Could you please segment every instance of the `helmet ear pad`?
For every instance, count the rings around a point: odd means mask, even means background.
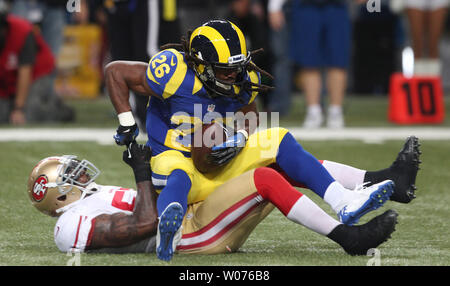
[[[70,191],[65,194],[61,194],[56,190],[52,190],[47,194],[48,198],[40,204],[34,203],[35,207],[41,212],[50,216],[55,217],[59,216],[62,213],[58,213],[57,210],[66,206],[81,199],[83,193],[80,189],[76,187],[72,187]]]
[[[56,198],[56,200],[58,203],[58,209],[77,201],[81,199],[83,194],[83,193],[80,189],[76,187],[72,187],[70,191],[65,194],[60,196]],[[55,212],[53,216],[57,215],[59,215]]]

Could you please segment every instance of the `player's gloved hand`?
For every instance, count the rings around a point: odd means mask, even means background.
[[[119,125],[118,130],[117,128],[116,133],[113,137],[117,145],[124,145],[128,146],[129,144],[135,140],[139,133],[139,129],[136,123],[133,125],[129,126],[125,126]]]
[[[150,162],[152,151],[150,147],[142,144],[138,144],[136,141],[132,141],[127,148],[123,153],[123,161],[130,166],[133,170],[135,176],[136,182],[151,180],[151,171]]]
[[[219,166],[225,165],[237,155],[244,147],[248,138],[248,133],[244,130],[239,130],[235,135],[229,138],[223,143],[217,146],[212,147],[212,151],[209,155],[209,160],[215,164]]]

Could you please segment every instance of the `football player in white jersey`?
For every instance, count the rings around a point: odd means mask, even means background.
[[[101,185],[94,183],[100,172],[91,162],[84,160],[79,160],[74,156],[49,157],[42,160],[35,166],[28,181],[28,193],[33,205],[42,212],[51,216],[58,217],[54,231],[55,243],[61,251],[84,251],[90,249],[127,247],[126,252],[133,252],[133,248],[142,243],[151,245],[152,241],[147,239],[156,235],[157,213],[155,203],[156,195],[151,186],[148,162],[150,157],[136,158],[136,154],[143,156],[150,156],[150,152],[139,145],[133,144],[135,156],[125,159],[133,168],[136,179],[137,191],[127,188]]]
[[[28,181],[28,193],[33,205],[42,212],[48,215],[58,217],[54,231],[55,243],[61,251],[82,251],[117,253],[145,252],[150,253],[155,251],[158,220],[156,206],[157,195],[151,182],[151,169],[149,163],[151,152],[150,147],[132,143],[123,154],[123,160],[132,167],[136,181],[137,191],[116,186],[105,186],[94,183],[100,172],[93,164],[86,160],[77,160],[75,156],[48,157],[42,160],[34,167]],[[352,226],[345,225],[331,217],[305,195],[293,188],[283,175],[271,168],[263,167],[245,173],[223,184],[204,201],[189,205],[183,221],[181,236],[178,246],[171,246],[180,253],[209,254],[234,252],[240,248],[257,225],[276,207],[290,220],[331,239],[339,244],[350,255],[365,255],[368,249],[376,247],[388,239],[393,231],[397,220],[397,213],[389,210],[362,225]],[[365,171],[344,165],[327,161],[326,167],[332,172],[348,173],[348,176],[336,176],[347,183],[359,183]],[[409,139],[395,161],[401,161],[413,151],[417,155],[418,149],[408,151]]]

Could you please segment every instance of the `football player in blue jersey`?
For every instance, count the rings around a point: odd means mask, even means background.
[[[336,213],[341,222],[348,225],[356,224],[363,215],[382,206],[388,199],[406,203],[413,199],[418,162],[409,158],[405,166],[390,168],[377,172],[369,172],[372,185],[356,190],[350,190],[334,179],[323,165],[300,145],[288,130],[283,128],[272,128],[254,132],[259,122],[255,97],[270,88],[261,84],[260,74],[265,72],[258,68],[250,58],[256,53],[247,51],[244,35],[239,28],[229,21],[212,20],[197,28],[178,44],[169,44],[151,59],[149,63],[131,62],[113,62],[105,68],[105,77],[109,95],[118,115],[120,125],[114,138],[118,145],[127,145],[137,137],[139,131],[132,115],[128,99],[129,90],[151,96],[148,108],[146,125],[148,137],[147,143],[153,150],[151,161],[152,181],[159,195],[157,202],[159,222],[157,232],[157,257],[163,260],[170,260],[180,239],[182,221],[188,205],[202,201],[215,190],[226,182],[244,173],[259,167],[277,166],[291,181],[310,189],[326,201]],[[222,167],[209,173],[203,173],[196,169],[191,158],[194,131],[204,123],[209,123],[213,120],[222,120],[223,125],[236,126],[225,142],[213,147],[210,156],[211,162]],[[240,112],[244,115],[255,114],[254,121],[246,120],[235,125],[236,118],[231,116]],[[417,142],[412,139],[408,146],[415,148]],[[418,152],[411,152],[416,158]]]

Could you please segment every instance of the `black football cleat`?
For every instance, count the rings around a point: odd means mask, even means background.
[[[390,172],[390,179],[395,182],[395,187],[394,192],[390,198],[390,200],[402,203],[408,203],[416,197],[415,192],[417,189],[415,185],[416,178],[419,168],[421,151],[419,149],[420,145],[418,137],[411,136],[406,139],[405,144],[398,154],[397,158],[389,168]]]
[[[342,224],[337,226],[328,236],[331,239],[341,245],[346,252],[351,255],[367,255],[368,250],[378,247],[381,244],[389,239],[395,230],[395,226],[397,222],[398,213],[393,210],[389,210],[374,218],[365,224],[354,226],[350,226]]]

